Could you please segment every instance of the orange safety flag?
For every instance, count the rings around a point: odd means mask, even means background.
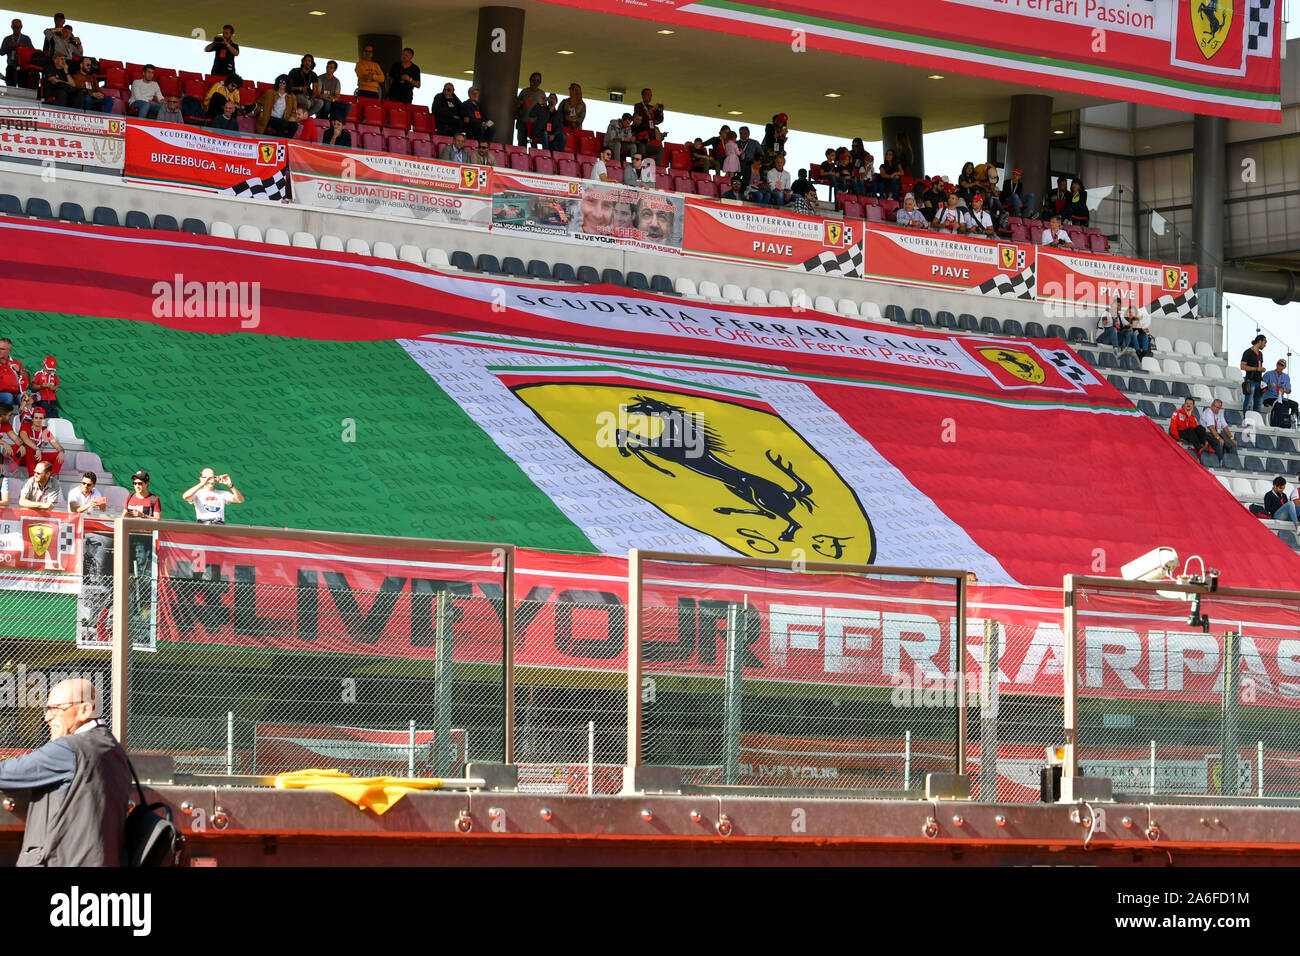
[[[341,771],[325,769],[307,769],[278,775],[273,782],[277,789],[330,790],[361,808],[370,810],[381,816],[410,791],[442,789],[445,784],[442,778],[409,778],[387,777],[355,778]]]

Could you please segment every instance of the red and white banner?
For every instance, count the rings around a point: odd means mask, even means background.
[[[1124,311],[1133,306],[1142,314],[1148,313],[1156,317],[1197,318],[1196,289],[1198,270],[1194,265],[1161,264],[1140,260],[1040,248],[1037,253],[1038,300],[1100,309],[1119,301]]]
[[[995,241],[944,234],[927,229],[905,229],[872,226],[866,229],[864,275],[870,279],[906,285],[953,290],[988,296],[1033,299],[1035,292],[1035,248],[1031,245],[1006,241]]]
[[[686,227],[683,241],[686,254],[700,258],[732,261],[819,273],[862,277],[862,222],[857,220],[823,219],[753,206],[730,205],[691,197],[686,198]]]
[[[203,192],[221,193],[248,198],[276,201],[287,198],[286,161],[286,140],[273,137],[258,139],[223,135],[183,125],[130,120],[126,134],[126,155],[123,173],[125,180],[168,185]]]
[[[75,164],[121,171],[124,161],[127,120],[120,116],[49,109],[40,106],[14,103],[7,99],[0,111],[0,157],[65,164]]]
[[[392,731],[337,726],[266,724],[258,723],[254,729],[254,751],[246,756],[254,762],[245,772],[266,775],[308,768],[329,768],[358,775],[427,776],[432,772],[441,773],[448,769],[435,767],[434,730]],[[453,764],[463,764],[467,761],[466,730],[454,728],[451,732]]]
[[[382,153],[345,151],[292,142],[288,143],[288,159],[294,201],[308,206],[373,213],[451,224],[487,228],[491,220],[491,168]]]
[[[64,593],[76,593],[77,589],[82,536],[82,517],[75,514],[21,509],[0,509],[0,590],[29,590]],[[20,483],[10,480],[11,498],[16,499]]]
[[[549,3],[648,20],[656,24],[705,29],[770,40],[785,47],[785,56],[803,49],[824,50],[919,67],[944,74],[959,74],[1211,115],[1276,122],[1280,120],[1280,46],[1285,40],[1279,0],[1147,0],[916,0],[904,5],[877,3],[846,5],[828,0],[765,0],[761,3],[700,0],[544,0]]]

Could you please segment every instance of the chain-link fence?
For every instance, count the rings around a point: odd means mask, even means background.
[[[261,543],[253,556],[226,563],[207,552],[202,563],[165,556],[149,568],[134,560],[128,586],[133,644],[128,663],[128,738],[132,749],[171,753],[179,771],[267,775],[308,768],[336,768],[355,775],[457,776],[466,760],[501,761],[505,756],[504,576],[490,554],[465,553],[442,572],[418,579],[386,567],[373,579],[339,570],[292,570],[299,587],[257,583],[256,559],[289,551],[281,541]],[[364,558],[353,556],[351,568],[363,567]]]
[[[1300,798],[1300,642],[1294,639],[1300,623],[1300,603],[1267,596],[1186,595],[1084,587],[1076,593],[1075,653],[1078,671],[1078,768],[1080,775],[1110,778],[1117,793],[1148,797],[1170,795],[1217,799]]]
[[[647,560],[642,566],[643,604],[640,621],[642,654],[641,735],[643,764],[679,767],[690,785],[817,789],[898,795],[923,788],[926,773],[958,769],[959,719],[966,693],[956,665],[959,659],[957,585],[953,579],[883,574],[860,574]]]

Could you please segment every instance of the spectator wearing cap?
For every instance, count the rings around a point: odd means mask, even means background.
[[[50,429],[44,408],[34,407],[31,420],[22,424],[19,433],[19,438],[25,447],[26,463],[29,475],[33,473],[35,466],[42,461],[51,463],[54,473],[60,472],[66,456],[65,451]]]
[[[996,238],[996,231],[993,218],[990,212],[984,209],[983,193],[978,192],[972,197],[970,209],[963,214],[963,224],[967,233],[988,238]]]
[[[37,391],[37,405],[45,411],[48,418],[59,417],[57,394],[60,382],[57,372],[57,362],[54,356],[45,356],[43,367],[32,376],[31,387]]]
[[[1009,179],[1005,182],[1001,191],[1001,199],[1003,207],[1010,210],[1011,215],[1021,217],[1027,214],[1031,214],[1034,209],[1034,195],[1025,191],[1025,186],[1022,180],[1022,170],[1018,168],[1013,168]]]
[[[217,476],[212,468],[203,468],[198,483],[182,494],[183,500],[194,505],[196,513],[196,521],[201,524],[218,525],[225,524],[225,506],[230,503],[244,503],[244,497],[233,484],[229,475]],[[217,489],[218,484],[225,484],[228,490]]]
[[[128,497],[122,513],[121,517],[148,518],[155,520],[161,520],[162,510],[158,496],[150,492],[149,487],[150,476],[147,471],[139,470],[132,477],[133,493]]]
[[[740,201],[744,199],[744,193],[743,180],[739,173],[731,177],[728,187],[721,193],[719,198],[726,200],[735,200]]]
[[[623,161],[635,151],[635,137],[632,128],[633,117],[631,113],[625,113],[620,117],[609,122],[603,142],[603,146],[610,149],[613,161]]]
[[[107,498],[96,493],[97,475],[93,472],[88,471],[83,473],[78,487],[68,493],[68,510],[73,513],[82,514],[88,513],[94,516],[104,516],[106,512]]]
[[[1273,411],[1270,416],[1270,424],[1274,426],[1284,411],[1288,411],[1293,419],[1300,412],[1300,408],[1295,401],[1288,399],[1292,389],[1289,376],[1286,372],[1287,362],[1283,359],[1279,359],[1274,370],[1264,373],[1262,380],[1262,405],[1266,407],[1273,406]]]
[[[161,89],[155,78],[155,68],[153,64],[146,64],[143,69],[143,75],[129,85],[130,109],[136,112],[137,116],[142,119],[149,119],[156,116],[161,109],[164,99]]]
[[[916,207],[915,197],[909,192],[904,198],[903,206],[896,211],[896,223],[901,226],[909,228],[927,228],[928,224],[924,216]]]

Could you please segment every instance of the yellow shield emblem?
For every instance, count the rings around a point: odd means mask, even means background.
[[[1000,247],[1000,254],[1001,264],[1004,269],[1012,269],[1016,266],[1017,251],[1015,247],[1004,245]]]
[[[833,247],[837,247],[841,245],[843,241],[843,225],[837,222],[825,222],[825,244]]]
[[[1165,288],[1171,290],[1175,290],[1180,288],[1180,270],[1177,268],[1165,268]]]
[[[1220,51],[1230,34],[1234,11],[1234,0],[1192,0],[1189,6],[1194,34],[1198,45],[1206,60],[1210,60]]]
[[[461,171],[463,188],[468,189],[476,188],[477,182],[478,171],[470,167],[463,167]]]
[[[979,353],[990,361],[995,363],[1014,376],[1031,384],[1042,384],[1047,379],[1044,370],[1035,359],[1026,352],[1007,348],[980,348]]]
[[[875,558],[874,530],[856,495],[827,460],[775,412],[750,404],[676,391],[608,384],[547,382],[512,386],[513,393],[582,457],[614,481],[683,524],[711,536],[738,553],[756,557],[866,564]]]
[[[260,164],[266,165],[273,164],[276,160],[276,144],[267,142],[259,143]]]
[[[44,558],[54,537],[53,529],[49,525],[41,524],[30,524],[27,529],[28,539],[36,558]]]

